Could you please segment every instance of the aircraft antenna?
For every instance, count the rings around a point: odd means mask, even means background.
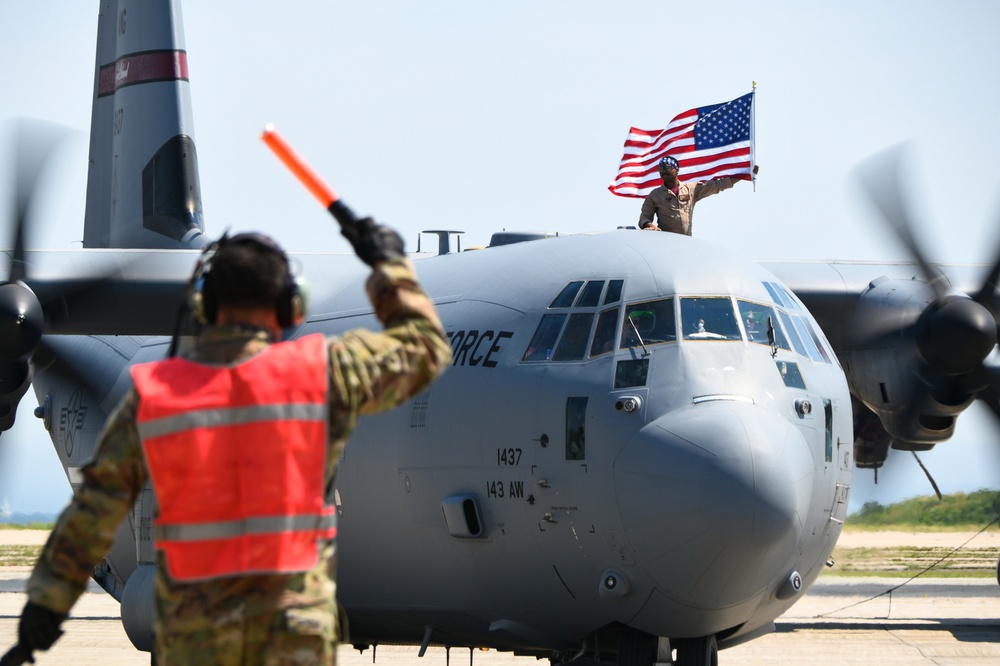
[[[928,469],[923,463],[915,451],[911,451],[915,460],[925,474],[931,484],[936,495],[939,501],[943,499],[942,494],[939,488]]]

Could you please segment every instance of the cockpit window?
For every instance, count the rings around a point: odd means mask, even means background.
[[[624,280],[620,279],[609,281],[608,288],[604,298],[603,304],[606,305],[620,301],[622,293]]]
[[[551,358],[555,343],[567,314],[546,314],[542,318],[531,341],[522,358],[523,361],[545,361]]]
[[[742,300],[738,300],[738,305],[740,316],[747,334],[747,339],[751,342],[768,345],[770,341],[768,334],[769,323],[773,327],[776,345],[780,348],[787,350],[791,349],[789,342],[783,331],[773,308],[769,306]]]
[[[599,316],[590,351],[590,356],[593,357],[599,356],[613,351],[615,334],[619,308],[613,308],[602,312]]]
[[[768,292],[775,304],[789,310],[799,310],[801,309],[794,297],[781,285],[777,283],[764,281],[762,284]]]
[[[802,356],[807,356],[806,350],[793,324],[790,316],[783,311],[779,311],[782,322],[796,352]]]
[[[806,348],[809,358],[817,362],[830,362],[829,358],[825,358],[825,352],[821,352],[814,339],[805,321],[798,317],[793,316],[791,319],[799,336]]]
[[[570,315],[569,321],[554,353],[551,358],[554,361],[581,360],[586,352],[591,326],[595,315],[591,312],[587,313],[574,313]]]
[[[613,352],[621,307],[614,305],[621,301],[625,279],[578,279],[566,284],[549,305],[549,310],[558,309],[563,312],[548,312],[543,315],[529,344],[521,359],[526,362],[579,361],[589,358],[597,357]],[[599,312],[603,297],[603,303],[612,305]],[[674,318],[671,311],[670,322]]]
[[[681,298],[681,320],[685,340],[740,340],[741,336],[737,322],[732,302],[729,298],[717,297],[708,298]]]
[[[549,308],[567,308],[572,306],[573,302],[584,281],[575,281],[569,283],[551,303]]]
[[[576,304],[576,307],[595,307],[599,305],[601,295],[604,285],[604,281],[600,280],[592,281],[587,282]]]
[[[636,346],[645,346],[676,341],[676,329],[673,304],[673,298],[668,298],[650,302],[631,304],[627,306],[622,331],[620,347],[624,349]]]
[[[788,308],[791,310],[801,310],[802,308],[795,296],[788,291],[785,287],[780,284],[775,283],[775,286],[780,293],[783,294],[784,298],[788,304]]]

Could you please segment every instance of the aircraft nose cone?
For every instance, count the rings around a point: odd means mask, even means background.
[[[652,579],[666,606],[678,604],[687,609],[723,609],[750,602],[788,575],[789,562],[796,547],[810,502],[813,473],[812,457],[800,432],[783,418],[757,406],[730,401],[718,401],[691,406],[667,414],[645,426],[622,451],[615,463],[616,492],[628,542],[638,564]]]

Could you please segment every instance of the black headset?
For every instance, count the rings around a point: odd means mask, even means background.
[[[253,243],[278,256],[285,267],[285,279],[274,305],[279,325],[284,329],[299,323],[304,319],[308,306],[308,286],[304,276],[294,276],[291,271],[287,255],[273,239],[260,233],[242,233],[231,237],[226,234],[206,248],[196,267],[191,280],[191,292],[189,304],[192,313],[200,323],[215,323],[218,312],[218,305],[212,282],[211,266],[213,257],[224,246],[231,243]]]

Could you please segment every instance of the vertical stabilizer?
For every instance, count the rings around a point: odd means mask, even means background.
[[[166,248],[197,247],[206,243],[191,108],[187,61],[179,0],[101,0],[98,34],[84,237],[84,248]]]

